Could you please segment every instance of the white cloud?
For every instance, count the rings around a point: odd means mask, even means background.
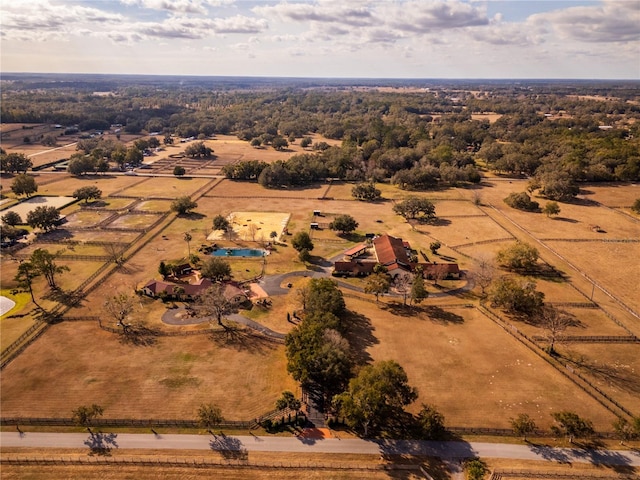
[[[544,25],[564,39],[570,39],[583,42],[594,43],[637,42],[640,38],[640,2],[633,0],[618,1],[610,0],[599,6],[580,6],[532,15],[527,22],[533,25]]]
[[[181,13],[206,14],[206,6],[219,6],[234,3],[231,1],[217,0],[120,0],[122,4],[130,6],[136,6],[149,9],[160,10],[164,10],[172,12]]]
[[[78,26],[85,25],[117,25],[123,21],[124,17],[95,8],[76,5],[55,5],[46,0],[27,0],[13,3],[2,2],[2,29],[5,38],[12,39],[27,40],[31,39],[44,40],[48,38],[59,38],[77,32]]]
[[[266,19],[256,19],[245,16],[237,15],[233,17],[223,18],[217,18],[212,21],[212,26],[215,32],[220,34],[229,33],[252,34],[260,33],[269,28]]]
[[[383,9],[385,21],[391,26],[402,31],[408,31],[418,33],[425,33],[437,30],[455,29],[472,26],[486,25],[490,22],[483,10],[473,5],[455,0],[436,0],[428,2],[415,0],[402,3],[394,3]]]
[[[253,12],[259,15],[275,17],[288,21],[301,22],[310,22],[333,23],[348,25],[356,27],[360,27],[372,25],[376,22],[370,8],[360,7],[344,6],[352,4],[349,2],[322,2],[317,4],[299,3],[282,3],[270,6],[259,6],[253,8]]]

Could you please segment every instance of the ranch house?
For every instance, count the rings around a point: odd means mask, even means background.
[[[458,265],[454,263],[418,263],[410,261],[411,247],[407,241],[388,235],[383,235],[374,238],[370,246],[365,244],[358,245],[344,252],[344,260],[334,262],[333,276],[366,276],[373,273],[377,263],[387,268],[387,273],[393,277],[405,273],[412,273],[419,267],[422,271],[424,277],[428,279],[460,279],[460,271]],[[366,258],[358,259],[371,249],[373,253]]]
[[[142,288],[142,292],[146,295],[153,298],[163,298],[184,301],[193,301],[205,290],[214,284],[209,279],[203,278],[196,283],[190,284],[177,284],[156,280],[151,280]],[[232,283],[225,283],[224,295],[231,303],[240,304],[246,300],[247,296],[239,286]]]

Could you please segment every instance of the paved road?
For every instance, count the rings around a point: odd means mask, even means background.
[[[87,448],[97,444],[107,448],[133,449],[211,450],[314,453],[390,454],[418,454],[451,459],[475,457],[547,461],[565,463],[588,463],[596,465],[611,465],[640,467],[640,451],[560,449],[531,445],[496,444],[492,443],[438,442],[394,440],[341,439],[337,438],[317,439],[290,437],[222,436],[169,434],[165,435],[141,434],[101,434],[91,435],[87,433],[36,433],[0,432],[0,447],[51,448]]]

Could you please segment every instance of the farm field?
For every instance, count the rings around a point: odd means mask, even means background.
[[[362,240],[366,232],[385,233],[402,238],[437,262],[456,261],[463,270],[472,271],[474,258],[491,255],[520,238],[538,247],[543,261],[552,264],[565,274],[564,280],[533,278],[548,302],[561,304],[580,321],[565,333],[580,336],[625,336],[630,333],[599,309],[567,305],[588,303],[592,285],[585,275],[616,296],[618,303],[596,289],[593,299],[632,330],[640,332],[640,321],[622,307],[621,303],[638,313],[640,306],[635,287],[640,283],[640,268],[628,268],[624,277],[618,273],[640,256],[639,243],[610,241],[640,238],[638,218],[609,209],[629,207],[638,187],[622,186],[607,194],[606,187],[588,187],[582,196],[601,203],[562,204],[559,219],[512,210],[501,201],[508,193],[525,190],[524,181],[487,177],[480,187],[408,193],[382,183],[383,200],[374,204],[351,199],[351,182],[323,183],[300,189],[266,189],[256,184],[209,178],[99,176],[79,179],[62,174],[38,174],[39,193],[67,196],[82,185],[97,185],[104,197],[83,207],[80,203],[67,208],[68,222],[62,229],[41,236],[39,241],[17,252],[16,258],[26,258],[35,248],[66,249],[59,262],[71,270],[58,276],[62,291],[71,293],[109,261],[87,260],[80,256],[109,256],[104,243],[128,247],[125,263],[117,269],[110,263],[92,290],[78,305],[64,309],[64,318],[104,316],[103,305],[110,296],[140,288],[151,279],[159,279],[159,261],[183,262],[202,245],[209,245],[213,216],[249,211],[250,216],[291,215],[287,224],[289,232],[308,231],[315,244],[314,257],[331,258]],[[287,373],[284,346],[238,333],[236,337],[210,334],[157,338],[147,346],[122,343],[119,335],[100,329],[95,319],[56,323],[3,369],[0,393],[3,415],[66,417],[76,405],[100,403],[107,417],[155,418],[193,418],[201,402],[219,404],[226,419],[251,419],[272,409],[275,400],[284,389],[299,393],[299,387]],[[551,411],[576,408],[600,430],[610,431],[613,414],[479,311],[460,304],[478,304],[478,287],[458,296],[431,297],[420,309],[410,312],[392,305],[387,297],[376,305],[372,297],[345,291],[353,323],[349,339],[366,359],[399,361],[421,394],[411,409],[415,414],[421,403],[431,403],[444,413],[448,425],[509,428],[509,417],[528,412],[542,428],[549,428]],[[594,373],[591,378],[628,409],[638,404],[639,367],[634,358],[638,344],[565,344],[559,351],[624,374],[613,386]],[[292,327],[285,315],[299,307],[295,292],[306,280],[293,277],[288,294],[273,296],[270,309],[254,307],[245,315],[275,331],[285,333]],[[393,202],[414,194],[434,201],[438,220],[433,224],[412,226],[393,212]],[[266,259],[265,275],[307,270],[312,275],[319,267],[300,263],[287,235]],[[271,149],[257,150],[229,137],[209,141],[220,161],[238,161],[254,152],[268,161],[279,159]],[[167,326],[160,317],[172,305],[143,298],[135,319],[164,331],[199,331],[209,325]],[[31,303],[21,311],[9,312],[0,322],[3,339],[17,337],[33,323]],[[343,239],[323,225],[344,212],[351,215],[360,223],[355,234]],[[243,281],[262,273],[262,260],[230,259],[235,280]],[[189,194],[199,204],[192,215],[156,214],[169,211],[172,198]],[[1,278],[3,287],[13,288],[18,262],[3,254]],[[262,246],[243,233],[232,240],[214,239],[222,248]],[[541,329],[504,318],[529,336],[539,335]],[[34,285],[40,298],[49,293],[42,278]],[[429,250],[429,243],[438,239],[443,246],[435,257]],[[596,233],[588,227],[597,222],[607,233]],[[57,302],[49,296],[42,304],[51,309]],[[323,223],[322,230],[309,230],[311,222]],[[427,282],[431,294],[442,291]],[[349,279],[348,284],[362,286],[361,280]],[[184,238],[186,232],[193,237],[188,245]],[[116,216],[97,231],[98,224]],[[66,239],[81,243],[68,246]],[[462,280],[449,288],[467,284]]]
[[[492,428],[509,428],[509,418],[527,412],[543,429],[550,426],[550,412],[565,409],[572,409],[578,403],[584,415],[592,419],[599,429],[608,429],[614,417],[599,404],[578,389],[538,357],[515,341],[500,328],[475,309],[448,307],[418,315],[395,315],[372,304],[348,297],[347,306],[360,314],[357,325],[358,336],[366,351],[374,360],[394,359],[404,366],[411,384],[417,387],[420,395],[412,408],[419,409],[421,403],[435,404],[437,409],[443,413],[450,425],[467,426],[482,424]]]
[[[74,405],[98,403],[103,406],[107,417],[152,418],[195,418],[199,404],[212,402],[219,405],[228,420],[249,420],[269,410],[283,389],[296,390],[296,386],[286,374],[284,347],[240,334],[233,342],[212,339],[207,335],[160,338],[151,345],[137,347],[121,343],[119,336],[101,330],[95,322],[75,322],[54,325],[16,360],[4,368],[1,397],[4,416],[69,416]]]

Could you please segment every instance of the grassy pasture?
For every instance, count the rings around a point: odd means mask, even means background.
[[[171,202],[167,200],[150,200],[146,201],[143,201],[135,205],[135,210],[146,211],[165,212],[170,211]]]
[[[38,193],[44,195],[69,195],[79,188],[87,186],[97,186],[102,192],[103,197],[107,197],[112,194],[140,181],[139,178],[120,175],[107,175],[109,174],[87,175],[78,177],[65,174],[39,172],[36,177],[36,181],[38,184]]]
[[[547,218],[544,214],[523,212],[515,210],[508,212],[508,216],[524,227],[536,237],[542,239],[556,238],[567,239],[604,240],[637,238],[640,234],[640,225],[627,217],[616,213],[605,207],[595,206],[586,207],[574,205],[560,204],[561,212],[557,218]],[[591,226],[598,225],[604,232],[595,231]]]
[[[98,403],[105,408],[105,417],[156,418],[195,418],[199,404],[212,402],[220,406],[227,419],[251,419],[271,409],[283,389],[297,390],[295,385],[286,375],[284,347],[240,334],[231,342],[213,340],[207,335],[160,338],[152,346],[138,347],[120,343],[119,336],[102,330],[93,322],[70,322],[52,326],[46,335],[26,349],[21,356],[9,364],[3,372],[0,396],[4,415],[67,416],[76,405]],[[93,348],[87,348],[88,341]]]
[[[589,242],[580,243],[558,242],[546,242],[556,251],[566,258],[574,265],[591,277],[595,279],[637,312],[640,311],[640,297],[638,288],[640,284],[640,243],[611,243]],[[640,227],[636,238],[640,238]],[[627,269],[620,266],[627,265]],[[611,268],[616,265],[621,267]]]
[[[99,269],[102,263],[93,261],[79,261],[69,260],[62,257],[55,262],[59,265],[69,267],[70,271],[55,276],[56,282],[61,292],[70,292],[78,288],[83,281]],[[59,295],[51,291],[43,277],[37,277],[34,281],[33,286],[33,290],[38,303],[45,309],[50,309],[56,306]],[[0,274],[0,282],[3,288],[17,288],[14,278],[17,272],[19,262],[3,259]],[[61,249],[59,245],[49,246],[45,244],[35,244],[42,248],[46,248],[51,252],[55,252]],[[25,310],[34,307],[29,298],[29,302],[26,306]],[[4,322],[2,325],[2,336],[4,336]],[[25,330],[29,326],[26,321]],[[18,312],[13,310],[10,315]]]
[[[64,244],[59,244],[64,240],[71,240],[81,242],[100,241],[110,243],[131,243],[141,234],[138,232],[129,232],[123,231],[115,232],[102,229],[98,231],[94,230],[84,230],[80,229],[74,230],[69,230],[62,228],[45,233],[40,235],[41,240],[47,243],[57,243],[58,248],[66,248]]]
[[[417,411],[422,403],[433,403],[444,414],[449,425],[462,426],[481,425],[498,428],[509,428],[509,418],[527,412],[542,428],[549,428],[551,421],[550,412],[566,409],[576,410],[593,421],[597,428],[608,430],[614,418],[610,413],[533,353],[524,347],[475,309],[449,307],[418,315],[393,314],[393,310],[384,310],[373,304],[348,297],[347,306],[361,316],[356,323],[357,331],[354,342],[375,360],[396,359],[407,372],[410,383],[418,388],[420,396],[411,409]]]
[[[151,197],[168,198],[173,199],[180,196],[190,195],[211,181],[211,179],[203,178],[180,178],[168,177],[162,178],[162,182],[150,177],[135,185],[118,192],[120,195],[129,196],[135,196],[140,198]]]
[[[131,213],[122,215],[115,219],[103,228],[146,228],[150,226],[160,218],[159,215],[151,214],[138,214]]]
[[[262,202],[266,199],[277,198],[316,199],[322,197],[328,186],[325,184],[319,184],[303,187],[297,187],[274,189],[265,188],[256,183],[239,182],[227,179],[224,179],[215,186],[212,190],[207,193],[207,196],[217,197],[222,196],[227,198],[240,197],[259,197]]]
[[[66,216],[66,227],[77,228],[85,228],[92,227],[109,218],[114,213],[105,211],[86,209],[78,210]]]
[[[628,206],[632,205],[634,199],[640,197],[640,186],[637,184],[613,184],[604,184],[600,185],[594,184],[589,185],[581,189],[581,196],[587,199],[596,201],[611,208]]]
[[[564,306],[557,307],[566,312],[574,318],[574,325],[567,328],[563,335],[576,336],[627,336],[630,334],[611,319],[600,309],[570,307]],[[545,332],[543,328],[518,320],[511,321],[521,331],[530,336],[544,336]]]
[[[637,414],[640,403],[640,378],[637,374],[640,369],[640,358],[637,345],[631,344],[624,344],[616,345],[614,349],[610,345],[594,344],[573,344],[560,345],[558,349],[564,358],[569,359],[568,363],[578,370],[593,383],[628,409]]]

